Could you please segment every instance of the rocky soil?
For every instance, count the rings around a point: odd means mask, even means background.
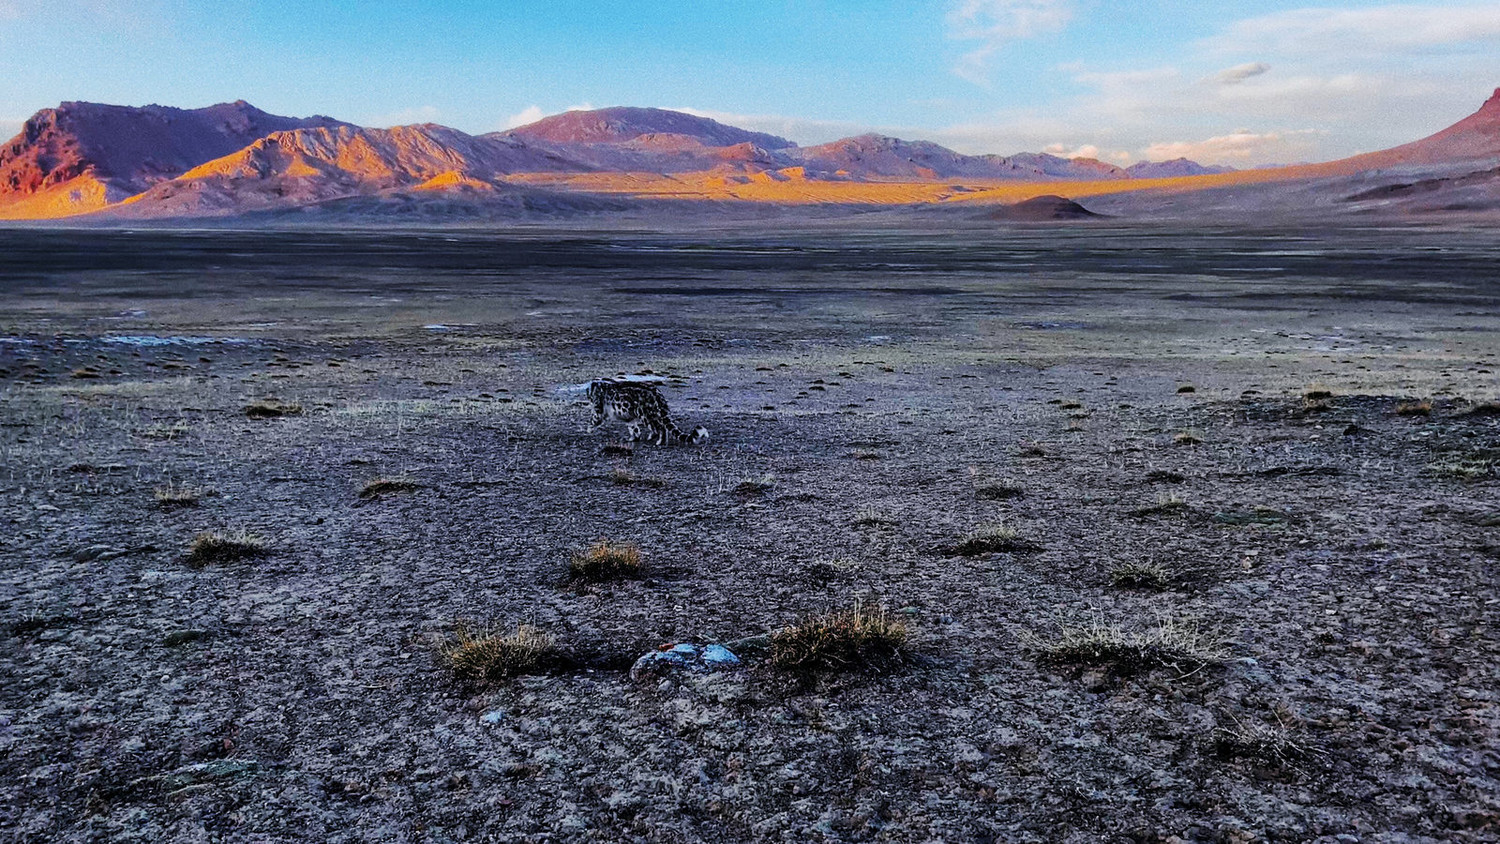
[[[1499,288],[1486,232],[1206,233],[1096,229],[1086,233],[542,234],[324,235],[8,234],[0,340],[0,837],[16,841],[1485,841],[1500,838],[1499,417],[1495,415]],[[733,643],[857,601],[907,621],[909,660],[883,670],[788,675],[746,648],[738,669],[629,676],[637,657],[675,643]],[[676,415],[712,430],[707,446],[628,447],[619,428],[592,433],[577,384],[618,373],[659,376]],[[457,681],[440,658],[459,621],[545,629],[567,656],[542,672],[480,688]],[[1199,630],[1219,658],[1205,666],[1048,661],[1043,650],[1068,625],[1148,631],[1166,624]],[[569,553],[599,539],[636,543],[645,555],[641,578],[584,587],[566,584]],[[266,541],[264,557],[189,566],[187,545],[204,530],[247,531]],[[963,537],[1000,523],[1027,540],[1010,552],[956,554]],[[1161,589],[1112,585],[1112,572],[1144,562],[1168,575]],[[244,408],[271,397],[301,411],[255,419]],[[412,486],[361,499],[362,487],[383,476]],[[1427,415],[1398,404],[1432,399]]]

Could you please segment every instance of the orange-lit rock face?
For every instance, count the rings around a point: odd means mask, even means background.
[[[39,113],[0,152],[0,219],[56,218],[105,210],[129,216],[225,215],[396,193],[452,194],[456,200],[482,202],[527,190],[579,195],[588,202],[621,202],[607,197],[808,204],[1014,203],[1051,194],[1079,199],[1135,191],[1159,195],[1344,177],[1378,168],[1500,157],[1500,96],[1500,90],[1478,113],[1428,138],[1401,147],[1324,164],[1224,173],[1183,160],[1123,169],[1090,158],[1066,159],[1044,154],[968,156],[931,143],[868,134],[810,148],[687,114],[651,109],[609,109],[559,115],[516,130],[477,137],[432,124],[369,130],[320,117],[301,120],[271,116],[242,102],[189,111],[152,106],[141,109],[73,103]]]

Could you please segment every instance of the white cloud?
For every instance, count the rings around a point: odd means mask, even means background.
[[[1264,62],[1254,62],[1239,65],[1222,70],[1214,76],[1214,80],[1221,84],[1228,85],[1236,85],[1242,83],[1248,79],[1265,74],[1272,68]]]
[[[571,105],[566,108],[565,111],[588,111],[596,109],[592,104],[585,102],[586,103],[575,105]]]
[[[845,121],[813,119],[792,116],[743,114],[686,107],[671,107],[672,110],[710,119],[735,127],[772,134],[796,142],[801,145],[815,145],[872,131],[869,125]]]
[[[1417,51],[1437,47],[1500,41],[1500,4],[1490,3],[1462,5],[1396,4],[1360,9],[1303,8],[1237,21],[1204,43],[1214,49],[1236,52],[1274,50],[1283,53],[1317,54],[1331,51],[1338,56],[1351,53],[1388,54],[1394,51]]]
[[[533,104],[518,112],[507,117],[501,127],[502,130],[509,130],[536,122],[546,116],[540,106]]]
[[[1240,129],[1231,133],[1196,141],[1159,142],[1151,144],[1142,151],[1142,158],[1151,161],[1162,161],[1184,158],[1207,164],[1236,164],[1241,165],[1276,160],[1287,162],[1299,160],[1306,151],[1310,137],[1319,133],[1315,130],[1256,132],[1246,129]]]
[[[953,70],[955,74],[975,84],[987,85],[990,62],[1002,47],[1012,42],[1062,30],[1070,23],[1074,15],[1074,0],[959,0],[947,15],[949,38],[961,41],[977,42],[978,46],[963,55]]]
[[[1071,149],[1066,145],[1059,143],[1053,143],[1043,148],[1042,152],[1066,159],[1081,158],[1099,158],[1101,154],[1100,148],[1092,144],[1087,144]]]
[[[430,123],[436,122],[441,113],[439,109],[430,105],[408,108],[370,118],[369,125],[380,127],[384,127]]]

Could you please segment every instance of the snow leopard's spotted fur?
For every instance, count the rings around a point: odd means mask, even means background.
[[[690,434],[684,433],[670,418],[667,402],[652,383],[609,380],[597,380],[590,383],[587,390],[587,396],[593,408],[593,426],[597,427],[607,420],[627,422],[631,441],[644,439],[660,446],[689,441],[699,444],[708,438],[708,430],[700,426]]]

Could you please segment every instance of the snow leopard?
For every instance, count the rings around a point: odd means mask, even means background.
[[[593,408],[592,426],[596,428],[608,420],[627,422],[631,441],[645,440],[658,445],[668,445],[682,442],[703,443],[708,437],[709,431],[700,425],[689,434],[685,433],[671,420],[667,403],[653,383],[605,379],[589,382],[587,396]]]

